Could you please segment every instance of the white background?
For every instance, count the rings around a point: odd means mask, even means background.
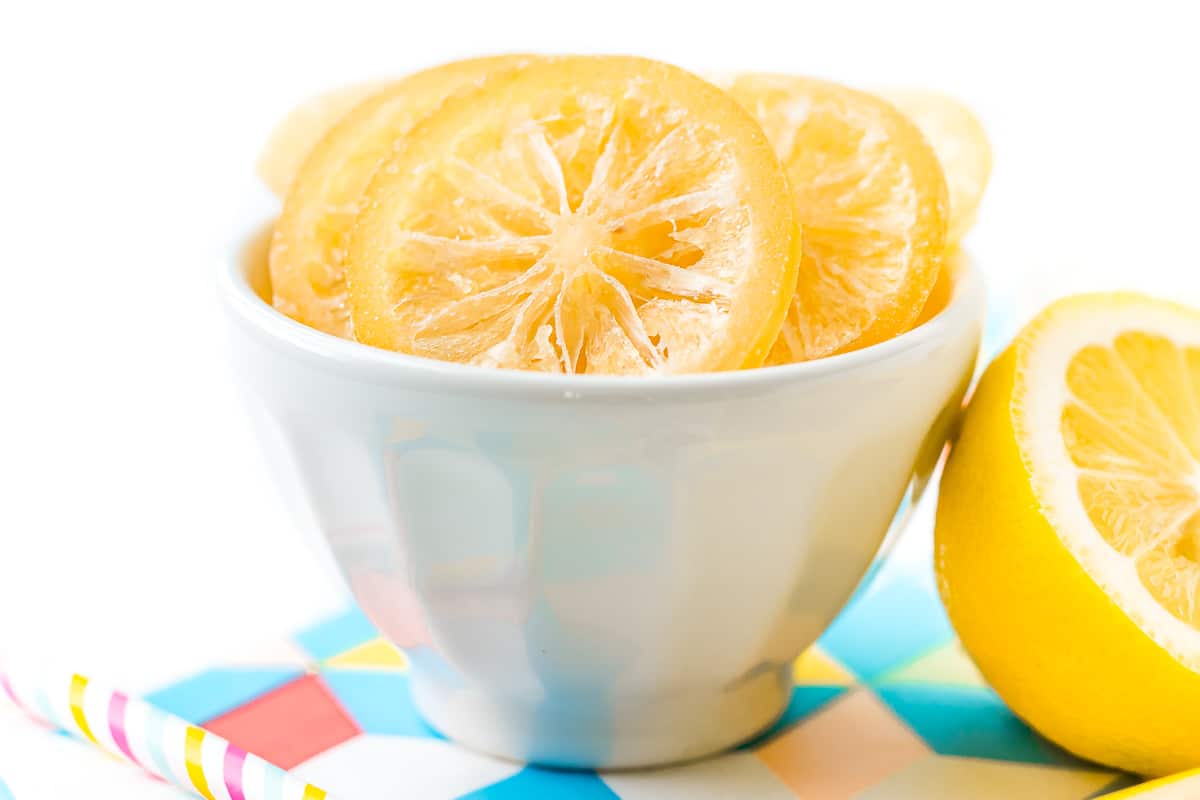
[[[0,6],[0,543],[0,659],[48,660],[137,689],[151,675],[215,660],[264,632],[286,629],[337,600],[311,556],[299,547],[256,452],[221,357],[212,287],[213,273],[250,193],[255,152],[278,116],[309,93],[361,78],[391,75],[459,56],[502,51],[635,52],[702,70],[781,70],[817,74],[860,85],[919,85],[956,94],[977,109],[996,151],[994,181],[969,245],[998,286],[1015,287],[1023,308],[1067,289],[1129,286],[1200,303],[1200,108],[1198,24],[1185,4],[849,2],[559,2],[201,3],[6,3]],[[69,757],[94,797],[160,797],[164,793],[68,742],[37,733],[0,706],[0,771],[21,798],[84,796],[30,779],[42,765]]]

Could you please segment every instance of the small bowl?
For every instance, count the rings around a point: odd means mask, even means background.
[[[903,499],[923,487],[945,443],[973,371],[984,310],[984,290],[976,267],[963,269],[946,310],[913,331],[869,348],[812,362],[738,372],[662,377],[563,376],[478,368],[387,352],[313,331],[272,309],[260,227],[223,266],[219,282],[230,334],[230,355],[283,488],[367,615],[411,659],[411,686],[417,707],[434,728],[472,748],[511,759],[556,766],[602,768],[646,766],[697,758],[741,743],[773,724],[789,700],[792,661],[835,617],[871,564]]]

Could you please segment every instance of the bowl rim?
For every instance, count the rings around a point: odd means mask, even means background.
[[[235,237],[218,267],[217,286],[222,305],[233,317],[278,348],[335,372],[346,372],[386,383],[425,384],[448,390],[549,393],[570,399],[595,396],[641,398],[680,394],[769,389],[782,384],[813,381],[879,364],[934,341],[972,335],[973,326],[982,326],[985,301],[985,284],[976,260],[967,253],[946,307],[917,327],[892,338],[861,349],[804,362],[731,371],[648,376],[570,375],[485,367],[441,361],[384,350],[319,331],[290,318],[261,298],[249,281],[246,253],[255,236],[262,236],[273,219],[264,215],[255,225],[246,227]]]

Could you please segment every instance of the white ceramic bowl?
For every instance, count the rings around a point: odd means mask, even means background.
[[[414,701],[433,727],[473,748],[514,759],[564,766],[627,767],[691,759],[733,746],[772,724],[789,699],[791,662],[835,616],[869,567],[906,492],[929,477],[973,371],[984,307],[984,289],[973,266],[962,275],[947,310],[912,332],[864,350],[809,363],[740,372],[656,378],[572,377],[484,369],[409,357],[334,338],[299,324],[272,309],[260,239],[235,253],[220,275],[231,336],[231,355],[284,488],[331,554],[360,605],[386,636],[411,650]]]

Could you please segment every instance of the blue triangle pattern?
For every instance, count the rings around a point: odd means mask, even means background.
[[[321,673],[322,680],[363,731],[368,734],[393,735],[445,739],[422,719],[414,705],[407,675],[400,673],[329,669]]]
[[[508,779],[462,796],[459,800],[561,800],[566,797],[575,800],[619,800],[617,796],[596,773],[588,771],[559,770],[531,767],[526,767]]]

